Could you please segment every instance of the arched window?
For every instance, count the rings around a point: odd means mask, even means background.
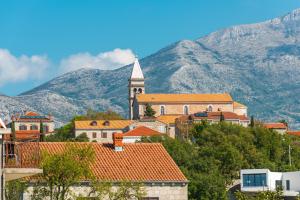
[[[160,106],[160,113],[161,115],[165,115],[165,106]]]
[[[30,130],[38,130],[38,126],[36,125],[31,125],[30,128]]]
[[[138,91],[140,94],[141,94],[143,90],[141,89],[143,88],[139,88]]]
[[[183,109],[184,109],[184,115],[188,115],[189,113],[189,109],[187,105],[185,105]]]
[[[97,121],[93,121],[89,124],[92,126],[97,126]]]
[[[27,130],[27,126],[25,125],[20,125],[19,128],[19,130]]]
[[[212,112],[213,110],[213,109],[212,105],[209,105],[207,109],[208,112]]]
[[[110,124],[110,122],[108,121],[106,121],[102,124],[105,126],[109,126]]]
[[[137,92],[137,88],[134,88],[133,91],[135,94]]]

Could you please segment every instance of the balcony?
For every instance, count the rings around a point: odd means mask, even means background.
[[[40,153],[39,143],[37,142],[5,142],[4,145],[4,169],[5,177],[6,181],[12,180],[28,176],[31,176],[39,173],[43,173],[41,169],[38,169],[41,158]]]

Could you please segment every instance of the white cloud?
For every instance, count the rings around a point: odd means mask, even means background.
[[[13,55],[6,49],[0,49],[0,86],[10,82],[18,82],[30,79],[35,80],[33,79],[38,79],[42,78],[45,72],[49,65],[49,61],[47,57],[45,56],[37,55],[29,56],[23,55],[19,57],[17,57]]]
[[[63,59],[60,64],[60,71],[63,73],[83,68],[92,68],[104,70],[112,70],[129,64],[134,62],[135,56],[133,52],[129,49],[121,49],[117,48],[112,51],[104,52],[97,55],[92,55],[88,52],[71,55],[67,58]]]

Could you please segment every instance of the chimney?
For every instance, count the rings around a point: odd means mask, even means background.
[[[114,132],[113,135],[113,142],[114,150],[118,152],[119,151],[123,151],[123,133],[118,133]]]

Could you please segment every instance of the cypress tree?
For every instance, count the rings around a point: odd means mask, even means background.
[[[255,126],[254,117],[253,115],[251,116],[250,127],[254,127]]]
[[[44,127],[43,128],[43,123],[44,122],[40,121],[40,141],[43,142],[45,138]]]
[[[146,110],[144,112],[144,116],[150,117],[154,117],[155,113],[156,113],[153,108],[152,108],[150,104],[147,103],[146,106]]]
[[[13,120],[11,123],[11,140],[14,141],[16,140],[16,134],[15,127],[15,123]]]

